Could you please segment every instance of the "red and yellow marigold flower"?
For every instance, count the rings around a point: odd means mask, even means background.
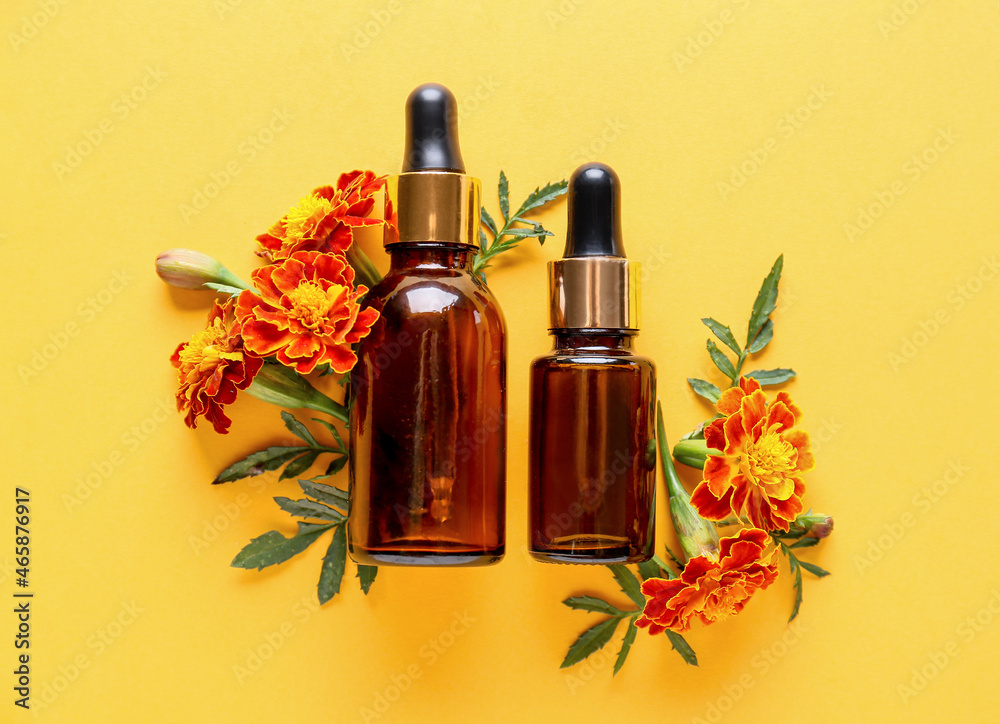
[[[335,186],[324,186],[314,189],[309,196],[304,197],[264,234],[255,237],[261,248],[256,252],[270,262],[287,258],[297,251],[344,252],[353,244],[353,228],[382,225],[382,219],[368,218],[375,206],[375,196],[384,186],[386,178],[377,176],[371,171],[354,171],[340,176]]]
[[[262,360],[247,353],[244,349],[239,324],[233,316],[234,302],[230,299],[223,303],[216,303],[209,315],[207,328],[197,333],[189,342],[180,344],[171,357],[171,362],[178,371],[179,387],[176,397],[178,410],[186,413],[185,423],[195,429],[198,416],[205,417],[218,433],[226,433],[231,423],[222,408],[234,401],[238,391],[248,387],[262,365]]]
[[[648,627],[650,634],[658,634],[668,629],[680,633],[688,630],[695,618],[707,624],[739,613],[754,593],[767,587],[777,578],[777,567],[772,561],[773,551],[767,552],[769,537],[762,529],[742,529],[737,535],[721,539],[718,559],[703,555],[689,559],[679,578],[669,579],[651,578],[642,583],[642,591],[647,599],[642,615],[636,622],[637,627]]]
[[[801,416],[801,411],[785,392],[778,393],[775,401],[769,404],[757,381],[751,378],[741,378],[738,386],[724,391],[717,403],[717,410],[726,417],[717,419],[705,428],[705,441],[710,453],[705,462],[703,479],[692,493],[691,501],[703,518],[719,521],[732,515],[747,516],[753,525],[766,531],[788,531],[790,524],[803,509],[801,497],[805,489],[801,474],[814,468],[808,433],[793,429]]]
[[[366,336],[379,315],[376,310],[360,308],[359,300],[369,290],[364,286],[354,287],[354,272],[343,256],[310,251],[296,253],[278,263],[257,269],[251,276],[259,294],[248,291],[241,292],[237,302],[236,315],[242,325],[242,333],[246,349],[262,357],[274,355],[278,361],[305,375],[326,364],[339,374],[350,370],[357,360],[350,346]]]

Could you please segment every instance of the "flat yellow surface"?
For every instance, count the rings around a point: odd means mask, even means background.
[[[993,549],[998,516],[998,306],[1000,10],[996,2],[602,2],[592,1],[299,3],[256,0],[188,3],[6,0],[0,13],[3,274],[2,435],[6,475],[0,502],[0,622],[0,720],[57,722],[512,721],[997,721],[1000,635],[1000,565]],[[592,592],[626,605],[606,569],[533,564],[526,555],[527,362],[547,347],[544,261],[560,255],[566,215],[562,204],[539,217],[557,236],[543,248],[531,241],[489,273],[510,325],[508,555],[499,567],[458,571],[383,569],[369,597],[362,596],[350,564],[342,595],[320,610],[314,595],[323,545],[263,574],[232,569],[228,562],[252,536],[291,525],[269,498],[298,491],[273,476],[215,488],[208,483],[221,468],[255,448],[289,439],[274,408],[247,397],[232,407],[232,434],[188,430],[172,409],[175,379],[166,357],[203,324],[208,296],[170,291],[152,273],[157,251],[187,245],[217,256],[243,277],[255,266],[252,241],[302,195],[354,167],[394,173],[401,159],[403,101],[413,86],[430,79],[449,85],[460,101],[463,156],[495,211],[495,178],[504,168],[516,198],[588,160],[607,161],[621,174],[627,249],[647,267],[640,351],[656,360],[669,437],[675,440],[708,412],[684,382],[689,375],[722,381],[710,367],[699,317],[712,315],[742,332],[759,283],[779,252],[786,261],[774,341],[756,364],[797,369],[791,391],[817,444],[818,469],[807,477],[807,505],[836,517],[835,535],[805,557],[834,572],[824,581],[808,577],[798,626],[785,625],[793,595],[787,571],[737,618],[689,634],[701,666],[687,667],[665,641],[641,632],[623,672],[610,677],[618,637],[590,664],[558,669],[570,642],[597,617],[562,606],[566,596]],[[14,487],[32,493],[31,714],[14,707]],[[661,495],[658,546],[669,539]]]

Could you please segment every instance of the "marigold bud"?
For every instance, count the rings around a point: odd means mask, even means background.
[[[215,258],[194,250],[178,248],[162,252],[156,259],[156,272],[164,282],[176,287],[188,289],[205,289],[205,283],[221,284],[243,290],[249,286],[237,277]]]

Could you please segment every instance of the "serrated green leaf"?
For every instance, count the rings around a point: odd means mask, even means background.
[[[638,569],[641,576],[644,581],[650,578],[657,578],[662,577],[660,567],[653,559],[638,563]]]
[[[287,429],[294,435],[308,443],[310,447],[319,447],[318,443],[306,427],[289,412],[282,410],[280,414],[283,421]]]
[[[300,480],[298,482],[304,493],[317,500],[330,506],[339,508],[346,511],[349,506],[349,498],[348,493],[336,487],[320,483],[310,480]]]
[[[635,622],[635,617],[630,617],[626,631],[613,670],[613,676],[617,674],[624,664],[636,637],[637,629]]]
[[[816,576],[821,578],[830,575],[830,572],[814,564],[798,559],[798,563],[802,568]]]
[[[601,622],[583,632],[571,646],[560,668],[566,668],[581,661],[602,648],[611,638],[621,618],[613,617]]]
[[[582,610],[603,613],[614,616],[620,616],[625,613],[608,602],[598,598],[590,596],[578,596],[565,599],[562,603],[574,610]]]
[[[625,565],[618,564],[608,566],[623,592],[639,607],[643,608],[645,604],[645,598],[641,591],[640,585],[636,577]]]
[[[296,478],[310,468],[322,451],[309,449],[309,451],[288,463],[278,479],[281,480],[292,478]]]
[[[755,300],[748,326],[747,346],[750,347],[759,332],[770,315],[775,309],[778,291],[778,286],[783,266],[783,255],[780,255],[765,278]]]
[[[673,631],[667,630],[665,632],[674,650],[678,652],[686,663],[694,666],[698,666],[697,656],[693,650],[683,637],[682,635]]]
[[[669,579],[673,579],[677,577],[677,575],[671,567],[658,556],[654,555],[652,561],[658,566],[663,577]],[[672,558],[673,556],[672,551],[671,553],[668,547],[667,549]]]
[[[214,480],[213,484],[225,483],[275,470],[290,460],[309,450],[307,446],[273,446],[254,453],[234,463],[221,472]]]
[[[501,212],[505,221],[509,220],[509,189],[508,180],[504,172],[501,169],[500,174],[498,188],[498,193]]]
[[[795,599],[792,612],[788,620],[790,622],[796,618],[799,612],[803,598],[803,587],[801,571],[798,565],[798,562],[794,555],[790,554],[785,546],[781,545],[788,558],[790,566],[790,570],[794,575]]]
[[[492,217],[486,209],[487,208],[480,206],[481,218],[481,223],[486,225],[495,238],[498,235],[498,228]]]
[[[317,589],[319,601],[321,605],[326,603],[339,591],[346,566],[347,548],[345,525],[338,525],[334,531],[333,538],[324,557]]]
[[[331,434],[333,436],[339,447],[342,451],[347,452],[347,449],[341,436],[335,425],[329,421],[318,418],[312,418],[314,421],[319,423],[325,427]]]
[[[695,393],[713,403],[717,402],[721,394],[721,390],[715,385],[705,380],[697,378],[686,378],[689,384]]]
[[[769,370],[755,370],[745,374],[746,377],[755,379],[763,386],[769,386],[781,384],[795,377],[796,374],[794,370],[787,368],[778,368]]]
[[[515,239],[519,239],[542,236],[553,236],[554,234],[542,228],[539,229],[534,227],[529,228],[517,227],[509,228],[503,233],[505,237],[509,236]],[[512,241],[505,240],[504,244],[508,246],[513,246]]]
[[[357,576],[360,582],[360,586],[363,592],[367,595],[376,577],[378,569],[376,566],[358,565]]]
[[[793,544],[789,546],[790,549],[810,547],[814,546],[818,544],[820,539],[812,537],[804,537],[799,540]]]
[[[291,538],[286,538],[277,531],[270,531],[254,539],[238,553],[232,562],[230,566],[248,569],[255,568],[259,570],[272,565],[279,564],[302,552],[324,532],[335,524],[311,525],[303,534],[301,527],[299,533]]]
[[[541,187],[536,188],[527,198],[520,208],[515,216],[520,217],[530,211],[540,207],[554,200],[567,192],[568,186],[568,180],[563,180],[553,183],[549,183]]]
[[[717,346],[711,339],[708,339],[706,346],[712,360],[718,369],[720,369],[726,376],[735,381],[736,375],[736,370],[728,358]]]
[[[323,504],[307,499],[294,500],[284,497],[277,497],[273,499],[283,511],[295,516],[330,521],[339,523],[347,519],[343,514]]]
[[[710,317],[700,319],[704,324],[724,343],[738,356],[742,353],[741,349],[729,327]]]
[[[773,320],[767,319],[760,331],[748,348],[748,353],[756,353],[761,351],[771,340],[773,336]]]
[[[243,289],[225,284],[212,282],[203,282],[202,286],[207,287],[207,288],[216,292],[233,296],[240,294],[243,290]]]

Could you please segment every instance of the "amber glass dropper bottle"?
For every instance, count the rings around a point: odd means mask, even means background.
[[[529,547],[533,559],[546,562],[610,564],[647,561],[653,554],[655,467],[655,369],[651,360],[632,353],[633,340],[638,331],[638,263],[626,260],[620,222],[620,182],[612,168],[597,163],[581,166],[571,177],[568,195],[569,220],[564,258],[549,264],[550,330],[554,340],[553,351],[534,360],[530,372]]]
[[[371,565],[486,565],[499,561],[505,551],[506,353],[505,322],[498,303],[482,279],[471,271],[478,245],[480,218],[480,181],[466,174],[458,143],[456,101],[445,87],[428,83],[412,91],[406,106],[406,153],[401,174],[388,178],[386,214],[393,221],[383,240],[390,257],[389,274],[368,293],[365,304],[381,313],[370,334],[361,342],[351,380],[351,425],[349,551],[355,562]]]

